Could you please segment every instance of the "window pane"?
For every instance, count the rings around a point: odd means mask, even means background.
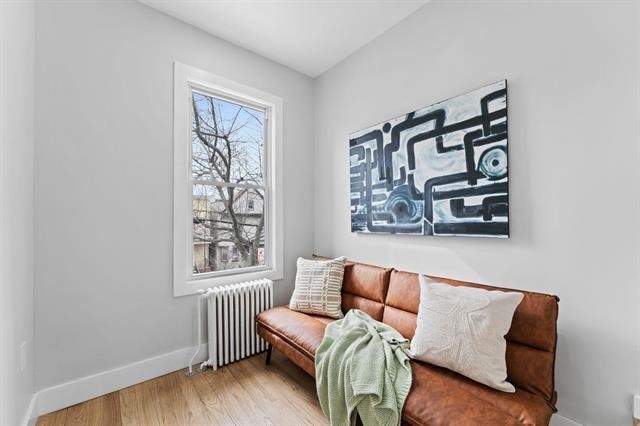
[[[195,184],[193,188],[193,270],[194,274],[265,265],[264,238],[264,191],[260,189],[253,189]]]
[[[193,110],[192,131],[192,170],[194,179],[212,180],[233,183],[245,183],[259,185],[263,185],[263,148],[265,112],[211,96],[192,91],[192,106]]]

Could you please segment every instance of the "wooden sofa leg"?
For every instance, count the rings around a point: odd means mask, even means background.
[[[271,361],[272,350],[272,346],[269,344],[267,344],[267,351],[265,365],[270,365]]]

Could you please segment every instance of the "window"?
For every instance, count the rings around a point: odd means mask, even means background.
[[[193,271],[195,275],[231,269],[239,269],[265,266],[265,216],[264,207],[266,194],[263,168],[265,128],[269,119],[266,111],[260,107],[237,103],[193,88],[191,94],[192,103],[191,120],[192,136],[191,162],[193,207],[193,236],[194,254]],[[209,256],[200,258],[195,255],[204,244]],[[223,257],[215,256],[219,250],[223,250]],[[263,208],[255,209],[256,199]],[[227,254],[230,250],[234,256],[229,260]]]
[[[277,97],[182,64],[175,63],[174,114],[174,296],[192,294],[203,288],[245,280],[265,277],[276,279],[282,278],[282,219],[281,174],[279,164],[282,142],[281,132],[282,101]]]

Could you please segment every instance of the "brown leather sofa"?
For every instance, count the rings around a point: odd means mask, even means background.
[[[411,390],[404,405],[402,419],[405,425],[547,425],[555,410],[554,369],[557,334],[558,296],[508,289],[522,292],[525,296],[515,312],[511,328],[506,337],[507,342],[506,359],[509,381],[517,388],[515,393],[501,392],[470,380],[454,372],[418,361],[411,361],[413,380]],[[342,307],[345,312],[353,308],[360,309],[376,319],[392,326],[407,338],[412,338],[415,331],[419,300],[418,274],[348,261],[345,271],[342,293]],[[315,376],[314,355],[323,338],[325,327],[335,319],[292,311],[281,305],[257,315],[258,332],[274,348],[278,349],[310,375]],[[507,289],[460,281],[431,277],[443,282],[457,286],[468,286],[494,290]]]

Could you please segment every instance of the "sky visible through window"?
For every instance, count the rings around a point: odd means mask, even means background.
[[[203,132],[221,152],[216,158],[219,162],[230,158],[231,163],[227,168],[225,164],[216,165],[204,161],[211,150],[194,131],[193,140],[193,179],[208,179],[232,183],[245,183],[259,185],[263,185],[262,159],[263,161],[264,112],[250,107],[234,103],[193,91],[194,108],[197,115],[201,120],[200,126]],[[231,151],[227,152],[226,140],[217,138],[228,138]],[[228,177],[224,175],[226,171],[230,172]]]

